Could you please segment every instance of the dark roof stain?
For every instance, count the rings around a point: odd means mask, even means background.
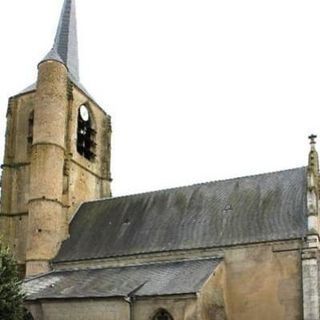
[[[70,238],[63,242],[62,246],[54,262],[60,262],[104,258],[137,254],[178,250],[221,247],[233,245],[299,238],[305,236],[307,227],[306,183],[306,168],[298,168],[284,171],[221,181],[212,182],[190,186],[116,198],[112,198],[84,203],[79,209],[70,225]]]
[[[221,259],[214,259],[176,262],[170,262],[123,267],[64,271],[55,271],[40,277],[24,281],[24,289],[27,294],[27,300],[48,299],[83,298],[103,297],[152,296],[197,293],[205,282],[219,264]]]

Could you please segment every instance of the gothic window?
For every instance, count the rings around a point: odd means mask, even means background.
[[[24,319],[27,320],[34,320],[34,319],[31,313],[29,312],[25,309],[23,310],[25,311],[24,314],[25,312]]]
[[[27,136],[28,144],[28,152],[31,152],[31,148],[33,141],[33,135],[34,119],[34,111],[32,111],[31,113],[30,111],[28,122],[28,132]]]
[[[92,118],[89,110],[86,105],[81,105],[78,111],[78,118],[77,141],[77,149],[78,153],[87,159],[91,161],[95,160],[95,149],[96,145],[95,140],[96,131],[92,127]]]
[[[173,320],[172,316],[166,311],[165,310],[161,310],[157,312],[153,319],[154,320]]]

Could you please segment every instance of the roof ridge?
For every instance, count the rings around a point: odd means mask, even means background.
[[[102,201],[122,199],[131,197],[135,197],[163,192],[176,190],[183,189],[196,186],[200,186],[212,184],[222,182],[226,182],[233,181],[241,179],[252,178],[256,177],[281,173],[307,168],[306,166],[300,166],[302,167],[297,167],[289,169],[272,171],[258,174],[256,174],[241,176],[233,178],[221,179],[211,181],[196,183],[193,184],[176,187],[172,187],[168,188],[149,191],[131,194],[118,196],[114,197],[107,197],[83,202],[80,207],[84,204],[96,202],[102,202]]]

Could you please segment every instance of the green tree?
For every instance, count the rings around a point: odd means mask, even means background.
[[[22,320],[25,316],[25,312],[23,304],[24,297],[21,286],[22,283],[19,277],[16,264],[14,259],[10,253],[8,248],[0,242],[0,320]]]

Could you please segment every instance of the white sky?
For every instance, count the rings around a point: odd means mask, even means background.
[[[81,81],[94,98],[113,118],[113,149],[112,153],[113,195],[134,193],[213,180],[291,168],[306,165],[309,147],[307,137],[311,133],[320,134],[320,1],[272,0],[219,0],[77,0]],[[3,139],[5,131],[5,115],[8,98],[35,81],[38,63],[52,46],[63,0],[9,0],[0,3],[0,35],[1,39],[0,68],[0,157],[3,158]]]

